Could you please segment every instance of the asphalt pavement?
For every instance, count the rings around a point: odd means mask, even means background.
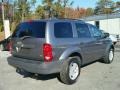
[[[7,57],[10,56],[9,52],[5,52],[0,51],[0,90],[120,90],[120,45],[116,45],[116,48],[114,62],[111,64],[106,64],[98,62],[96,62],[92,64],[86,66],[82,68],[80,78],[79,76],[78,82],[72,85],[66,85],[62,83],[57,79],[57,75],[50,75],[42,76],[44,75],[35,76],[23,77],[25,76],[18,73],[16,73],[16,69],[8,65],[7,61]]]

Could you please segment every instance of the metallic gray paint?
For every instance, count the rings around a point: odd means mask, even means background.
[[[42,20],[46,22],[47,22],[46,27],[45,39],[41,38],[25,38],[27,39],[23,40],[22,41],[23,47],[19,46],[17,47],[21,47],[22,48],[21,51],[16,52],[15,48],[18,44],[16,43],[22,40],[20,39],[16,38],[13,39],[14,46],[13,44],[13,53],[12,51],[13,56],[12,58],[8,58],[8,63],[13,66],[17,66],[16,67],[25,69],[31,72],[43,74],[48,74],[53,73],[60,72],[62,66],[64,62],[66,62],[69,57],[72,53],[78,53],[81,55],[82,59],[82,64],[86,64],[90,62],[94,61],[101,58],[105,55],[112,45],[112,42],[108,39],[110,38],[101,38],[97,39],[92,36],[92,32],[91,34],[91,38],[78,38],[76,29],[74,24],[76,23],[74,22],[80,23],[84,23],[84,22],[77,20]],[[73,38],[56,38],[54,35],[54,23],[56,23],[57,22],[70,22],[72,26],[73,32]],[[44,43],[48,43],[52,45],[53,51],[53,62],[44,64],[46,63],[42,62],[44,61],[42,49]],[[33,66],[34,68],[30,68],[30,66],[32,67],[32,63],[39,62],[41,63],[36,64]],[[22,61],[21,60],[26,61],[28,62],[32,60],[32,62],[31,64],[29,63],[20,62]],[[41,70],[41,68],[44,68],[45,66],[47,70]],[[89,29],[90,31],[89,25],[90,24],[87,24]],[[39,71],[35,69],[36,68],[40,70]],[[16,61],[15,59],[16,57]],[[29,68],[27,68],[28,66]],[[12,60],[13,59],[15,60]],[[23,64],[25,65],[22,65]]]

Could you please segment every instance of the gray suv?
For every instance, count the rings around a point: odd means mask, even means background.
[[[112,62],[114,57],[114,47],[112,44],[111,40],[108,38],[109,34],[103,34],[99,29],[92,25],[84,22],[80,20],[60,19],[49,19],[47,20],[36,20],[23,22],[19,24],[16,28],[15,32],[13,33],[12,38],[10,45],[10,51],[12,55],[8,58],[8,63],[16,68],[22,69],[29,72],[37,74],[48,74],[59,73],[60,78],[63,83],[68,84],[72,84],[76,82],[80,74],[80,70],[83,65],[87,64],[96,60],[100,60],[103,62],[108,64]]]

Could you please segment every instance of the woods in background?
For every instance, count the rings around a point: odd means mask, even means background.
[[[36,5],[36,0],[2,0],[4,1],[5,13],[5,19],[9,19],[11,23],[11,30],[15,30],[14,29],[18,23],[25,20],[36,19],[53,18],[73,18],[71,19],[77,18],[81,18],[94,15],[103,14],[109,14],[117,12],[119,13],[120,11],[120,2],[115,2],[112,0],[98,0],[98,2],[96,2],[96,7],[94,8],[83,8],[79,6],[75,8],[72,7],[73,3],[74,5],[75,0],[71,1],[72,0],[40,0],[42,1],[39,5],[39,2],[37,2],[37,8]],[[0,5],[0,30],[2,30],[2,25],[1,2]]]

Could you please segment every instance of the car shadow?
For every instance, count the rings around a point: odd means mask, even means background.
[[[101,64],[101,61],[97,60],[83,65],[80,67],[83,68],[93,64],[94,63],[100,62]]]
[[[21,69],[16,69],[16,72],[21,75],[24,77],[22,78],[30,78],[38,80],[40,80],[44,81],[57,78],[61,83],[63,81],[60,80],[59,73],[52,74],[44,75],[31,73]],[[81,68],[83,68],[92,64],[95,63],[99,62],[100,63],[104,63],[99,60],[97,60],[92,62],[91,62],[82,66]]]
[[[23,76],[23,78],[30,78],[38,80],[40,80],[44,81],[56,78],[58,78],[58,80],[59,80],[58,76],[59,78],[59,74],[58,73],[46,75],[37,74],[31,73],[21,69],[16,69],[16,72],[19,74]]]

